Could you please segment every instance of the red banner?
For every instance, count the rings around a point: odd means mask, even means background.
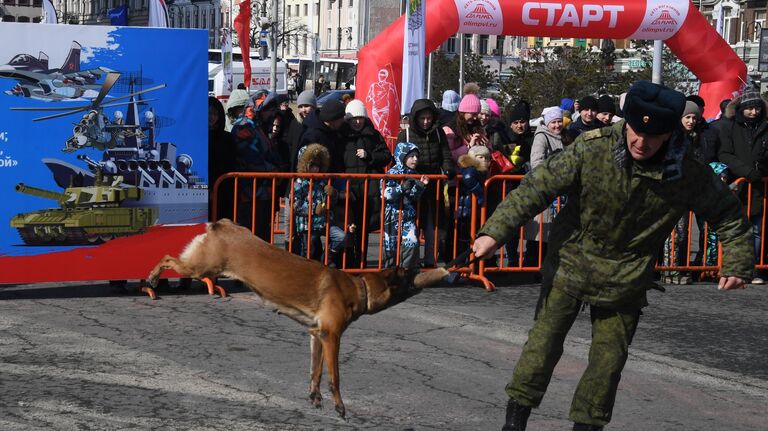
[[[250,0],[245,0],[240,3],[240,9],[238,14],[234,20],[234,27],[237,33],[239,44],[241,51],[243,66],[243,82],[247,90],[250,86],[251,80],[251,68],[249,51],[250,43],[250,33],[251,13]]]
[[[434,0],[427,3],[426,18],[426,48],[429,53],[457,32],[504,35],[625,39],[643,39],[666,40],[668,46],[702,82],[700,94],[706,101],[705,117],[712,118],[719,112],[718,104],[741,89],[742,80],[746,80],[746,66],[701,14],[688,0],[654,0],[634,1],[604,0],[597,4],[590,0],[552,1],[547,2],[486,0]],[[404,20],[402,16],[360,51],[357,78],[357,93],[365,95],[366,108],[373,113],[375,123],[382,134],[390,136],[397,135],[400,109],[394,102],[401,93],[401,85]]]

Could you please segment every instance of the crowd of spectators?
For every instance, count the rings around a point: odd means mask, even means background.
[[[293,199],[293,223],[296,238],[287,239],[285,244],[298,253],[321,260],[320,236],[326,236],[326,222],[332,226],[329,241],[331,263],[341,265],[339,250],[346,250],[346,267],[366,266],[369,232],[383,229],[387,262],[411,266],[435,267],[438,261],[448,262],[471,243],[471,197],[490,214],[517,182],[495,182],[488,188],[483,187],[485,179],[497,174],[525,174],[573,143],[582,133],[599,133],[604,127],[622,127],[621,98],[608,95],[584,95],[576,99],[563,98],[558,106],[545,107],[537,118],[532,118],[530,104],[522,99],[501,106],[496,100],[479,96],[483,91],[474,83],[465,85],[462,94],[447,89],[438,104],[428,99],[415,100],[396,138],[389,143],[375,128],[361,100],[328,101],[318,110],[315,90],[301,91],[294,85],[290,97],[262,91],[252,95],[241,89],[233,90],[224,110],[216,99],[209,99],[209,180],[211,185],[225,172],[322,172],[355,174],[414,173],[412,180],[371,181],[361,177],[348,180],[314,180],[280,181],[260,180],[238,187],[238,222],[247,226],[257,219],[254,232],[268,242],[278,205],[273,196]],[[731,182],[742,176],[750,186],[734,187],[745,205],[751,192],[749,217],[753,227],[756,255],[760,259],[764,191],[762,178],[768,175],[768,125],[766,103],[757,90],[748,87],[741,96],[721,102],[718,118],[708,122],[703,118],[704,102],[699,96],[690,95],[678,128],[691,158],[710,165],[721,179]],[[663,265],[696,266],[712,262],[713,248],[708,246],[704,221],[683,217],[661,253]],[[543,232],[534,238],[525,238],[526,255],[518,261],[519,236],[510,239],[505,248],[509,265],[538,265],[538,240],[547,241]],[[219,190],[218,217],[232,217],[232,187]],[[685,284],[695,280],[691,272],[664,272],[664,281]],[[541,215],[546,226],[556,214],[557,205],[567,205],[567,196],[563,196]],[[690,247],[690,221],[695,220],[699,247]],[[447,175],[447,180],[427,180],[426,175]],[[394,256],[392,247],[399,242],[401,257]],[[328,87],[322,75],[315,89]],[[292,111],[289,103],[295,96],[297,112]],[[424,252],[420,256],[419,237],[424,239]],[[765,279],[759,271],[754,283]],[[311,214],[311,234],[306,228]]]

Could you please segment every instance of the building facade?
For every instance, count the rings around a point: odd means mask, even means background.
[[[40,22],[42,14],[42,0],[0,0],[0,21],[5,22]]]

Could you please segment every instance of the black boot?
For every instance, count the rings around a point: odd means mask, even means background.
[[[510,398],[507,405],[506,414],[506,422],[501,431],[525,431],[528,419],[531,411],[531,407],[521,405],[512,399]]]
[[[573,430],[574,431],[602,431],[603,427],[601,426],[589,424],[578,423],[574,423]]]

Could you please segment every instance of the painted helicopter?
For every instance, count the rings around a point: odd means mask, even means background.
[[[16,55],[5,65],[0,65],[0,78],[13,79],[18,82],[12,89],[4,91],[5,94],[45,101],[57,101],[87,97],[89,91],[95,94],[100,89],[100,85],[96,81],[103,75],[113,71],[107,68],[101,67],[85,70],[80,70],[80,60],[81,46],[77,41],[73,41],[70,51],[61,68],[55,69],[49,69],[49,56],[41,51],[36,59],[32,54],[21,53]]]
[[[126,138],[135,138],[140,141],[146,137],[140,124],[124,124],[122,112],[116,111],[112,120],[104,112],[104,108],[126,105],[136,106],[135,96],[160,89],[165,88],[167,84],[162,84],[125,95],[109,99],[107,103],[102,103],[111,89],[119,79],[121,74],[117,72],[110,72],[105,79],[97,96],[89,104],[69,107],[9,108],[15,111],[66,111],[33,119],[33,121],[42,121],[81,113],[85,113],[79,121],[74,124],[72,136],[65,141],[64,152],[73,152],[86,147],[92,147],[99,150],[111,149],[122,145]],[[124,102],[117,102],[124,99],[131,99]],[[142,102],[147,102],[155,99],[146,99]]]

